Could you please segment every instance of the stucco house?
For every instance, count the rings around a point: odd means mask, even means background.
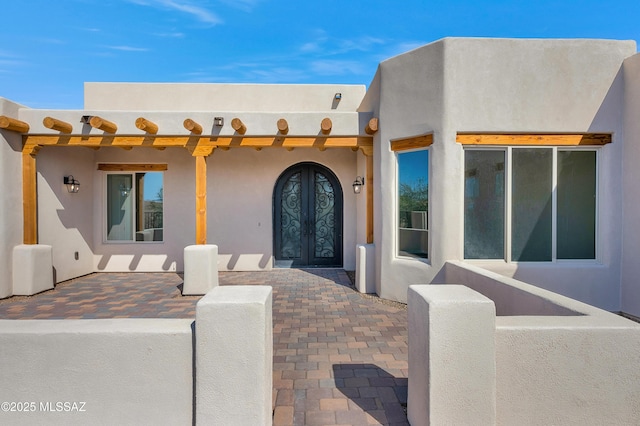
[[[0,98],[0,176],[3,192],[0,219],[0,274],[14,278],[0,281],[0,298],[40,291],[37,284],[54,272],[54,282],[102,271],[183,271],[185,247],[196,244],[217,244],[219,271],[267,270],[277,267],[331,266],[357,271],[358,289],[403,302],[410,284],[438,283],[444,262],[460,260],[606,309],[640,317],[640,263],[635,259],[640,247],[640,174],[637,165],[640,153],[640,61],[634,41],[588,40],[465,39],[447,38],[381,62],[370,86],[316,85],[86,83],[83,110],[40,110]]]

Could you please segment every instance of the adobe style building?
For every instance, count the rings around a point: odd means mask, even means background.
[[[359,290],[406,302],[408,285],[442,282],[442,268],[446,261],[462,261],[609,310],[640,316],[640,184],[640,61],[634,41],[586,40],[444,39],[381,62],[370,87],[339,85],[178,84],[86,83],[83,110],[39,110],[0,99],[0,180],[3,190],[0,209],[0,274],[0,298],[40,291],[53,271],[55,283],[93,272],[122,271],[183,271],[185,247],[196,244],[216,244],[219,271],[268,270],[275,267],[328,266],[356,270]]]

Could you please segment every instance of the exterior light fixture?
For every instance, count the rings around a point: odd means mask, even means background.
[[[67,187],[68,192],[71,193],[75,193],[79,192],[80,185],[79,181],[75,179],[72,175],[68,175],[70,176],[64,176],[63,182]]]
[[[339,93],[335,93],[334,98],[334,99],[339,101],[340,99],[341,101],[342,95],[342,94],[338,92]]]
[[[354,194],[360,194],[362,187],[365,185],[364,178],[358,175],[352,185],[353,187]]]
[[[214,117],[214,125],[218,127],[222,127],[224,124],[224,118],[222,117]]]
[[[81,118],[80,122],[84,124],[89,124],[92,117],[93,116],[87,115],[83,115]]]

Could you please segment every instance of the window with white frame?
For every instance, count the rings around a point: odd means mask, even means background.
[[[539,262],[570,259],[596,259],[597,161],[597,151],[581,149],[517,147],[499,149],[465,149],[464,232],[464,258],[469,259],[504,259],[508,261],[524,261]]]
[[[142,242],[163,241],[163,172],[152,171],[154,172],[127,172],[107,173],[106,178],[106,241],[137,241]]]
[[[428,150],[397,152],[398,176],[397,198],[398,210],[398,255],[419,258],[428,258],[428,213],[429,154]]]

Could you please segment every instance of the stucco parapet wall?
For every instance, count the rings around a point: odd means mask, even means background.
[[[472,37],[445,37],[382,61],[384,63],[400,60],[404,57],[413,55],[432,46],[440,45],[452,52],[459,52],[463,55],[471,52],[474,48],[482,50],[486,49],[498,52],[507,48],[516,47],[523,55],[530,51],[539,51],[557,49],[585,49],[589,51],[607,52],[611,55],[626,57],[631,56],[637,52],[636,40],[591,39],[581,38],[560,38],[556,39],[542,38],[494,38]]]
[[[136,118],[143,117],[158,125],[158,135],[180,135],[189,136],[190,132],[184,128],[184,120],[190,118],[203,127],[202,135],[239,136],[230,124],[234,118],[240,118],[247,128],[245,136],[278,135],[277,121],[282,118],[287,120],[289,127],[288,136],[299,136],[366,135],[364,129],[371,114],[352,111],[300,112],[250,112],[222,110],[184,112],[180,111],[162,112],[149,110],[123,111],[101,110],[57,110],[21,109],[18,118],[30,124],[30,134],[60,135],[60,132],[46,128],[43,124],[43,119],[49,116],[67,122],[73,126],[72,134],[107,135],[128,135],[143,136],[147,134],[135,126]],[[116,124],[118,128],[114,134],[104,132],[80,121],[83,116],[98,116]],[[321,122],[325,117],[332,120],[332,128],[329,135],[321,135]],[[214,117],[224,117],[224,123],[222,127],[213,126]]]
[[[364,97],[366,90],[364,85],[325,84],[305,85],[270,84],[226,84],[204,83],[133,83],[87,82],[85,86],[85,108],[99,110],[139,110],[172,111],[213,111],[217,110],[256,111],[280,111],[284,112],[307,111],[355,111]],[[335,99],[335,93],[341,93],[340,101]]]

